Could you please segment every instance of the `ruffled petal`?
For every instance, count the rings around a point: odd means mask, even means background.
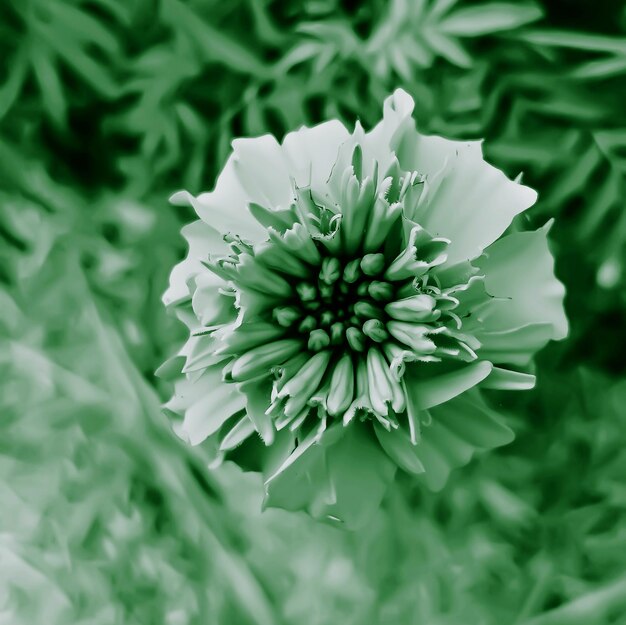
[[[225,283],[221,278],[210,272],[205,271],[194,278],[196,287],[192,297],[192,308],[197,318],[202,326],[207,326],[220,323],[226,323],[233,320],[236,315],[235,302],[234,296],[225,295],[222,293]]]
[[[222,366],[213,366],[206,369],[202,376],[196,379],[183,378],[176,383],[174,395],[164,407],[176,413],[183,415],[183,422],[176,432],[193,446],[201,443],[208,437],[216,433],[228,419],[241,410],[245,408],[245,397],[236,390],[233,385],[225,384],[222,380]]]
[[[374,429],[379,443],[392,460],[402,469],[407,472],[416,475],[424,473],[425,469],[418,456],[418,447],[412,443],[407,435],[402,430],[394,431],[389,431],[378,424],[375,424]]]
[[[201,220],[197,220],[181,228],[181,235],[187,240],[189,248],[187,257],[175,266],[170,275],[169,286],[162,298],[163,303],[167,306],[175,305],[188,299],[192,293],[190,286],[193,279],[200,273],[205,271],[199,259],[206,259],[209,253],[219,253],[226,250],[226,246],[220,234],[213,228]]]
[[[412,117],[414,102],[411,96],[402,89],[397,89],[392,95],[385,99],[383,110],[383,118],[362,140],[364,162],[368,165],[373,159],[378,163],[380,176],[384,174],[394,157],[395,150],[401,145],[413,142],[418,137],[415,127],[415,123]]]
[[[295,449],[284,466],[266,482],[266,505],[292,510],[306,509],[314,518],[340,524],[349,529],[358,529],[367,523],[378,508],[388,486],[395,474],[395,465],[378,446],[361,424],[354,424],[344,428],[340,423],[325,432],[318,442],[313,435],[304,441]]]
[[[185,358],[184,365],[181,372],[187,374],[187,373],[196,372],[224,361],[224,356],[216,353],[216,340],[213,336],[205,335],[196,336],[192,335],[186,342],[180,350],[179,355]]]
[[[294,196],[292,181],[283,150],[273,135],[269,134],[254,138],[235,139],[232,144],[234,153],[234,170],[250,202],[254,202],[271,209],[286,208],[292,203]]]
[[[448,238],[451,242],[447,250],[449,265],[475,258],[504,232],[514,217],[534,204],[538,194],[532,189],[511,180],[501,171],[486,162],[483,157],[481,142],[466,142],[452,141],[436,136],[416,135],[414,140],[407,134],[399,148],[399,156],[402,167],[426,175],[426,188],[414,213],[411,217],[435,236]]]
[[[313,190],[322,193],[337,158],[340,145],[349,138],[349,133],[343,124],[336,119],[313,127],[303,127],[296,131],[287,134],[282,145],[288,169],[298,187],[305,187],[310,185]]]
[[[492,332],[481,329],[475,331],[474,335],[481,344],[480,351],[480,356],[496,363],[504,363],[519,366],[527,366],[531,361],[534,354],[546,345],[553,335],[553,326],[548,323],[533,323],[513,329]]]
[[[420,410],[428,409],[448,401],[452,399],[483,381],[489,374],[494,366],[488,361],[479,361],[457,369],[433,374],[428,377],[424,374],[431,370],[437,371],[438,366],[434,364],[425,365],[421,363],[412,363],[407,365],[404,380],[408,401],[416,412]]]
[[[481,388],[499,390],[507,390],[512,391],[529,390],[535,387],[536,380],[536,376],[531,374],[495,367],[494,367],[491,373],[480,386]]]
[[[379,507],[386,491],[396,472],[396,466],[374,441],[372,435],[361,424],[352,422],[351,426],[347,426],[345,434],[327,453],[327,465],[330,483],[334,494],[334,500],[331,504],[316,512],[331,520],[335,519],[348,529],[355,530],[365,526]]]
[[[436,236],[449,238],[452,242],[448,250],[448,265],[474,258],[487,246],[498,238],[510,224],[514,216],[533,205],[537,197],[536,191],[511,180],[502,172],[486,162],[483,157],[482,142],[453,141],[442,137],[420,135],[415,129],[415,123],[412,117],[414,102],[409,94],[400,89],[385,100],[383,119],[363,140],[364,160],[374,157],[379,163],[381,173],[385,171],[395,153],[401,167],[407,171],[416,171],[426,177],[426,189],[414,214],[407,216],[417,222]]]
[[[180,191],[171,196],[170,201],[177,205],[189,205],[193,207],[200,219],[213,228],[222,235],[229,233],[237,234],[243,238],[255,242],[263,240],[266,236],[266,231],[252,216],[248,208],[248,204],[255,200],[247,194],[240,181],[235,170],[235,157],[233,153],[229,158],[218,178],[214,190],[208,193],[203,193],[196,197],[186,191]],[[227,248],[222,242],[222,247],[210,252],[218,254],[223,253]]]
[[[293,511],[304,509],[310,511],[314,508],[322,506],[333,499],[332,490],[329,483],[326,465],[326,449],[343,433],[340,423],[320,434],[313,429],[295,448],[292,447],[289,453],[267,478],[265,482],[266,496],[264,502],[264,507],[271,506]]]
[[[452,469],[466,465],[477,450],[489,449],[510,443],[514,437],[513,432],[500,421],[496,413],[490,409],[478,392],[469,391],[431,410],[432,420],[428,427],[423,427],[421,439],[416,448],[417,455],[425,469],[420,477],[430,489],[437,491],[443,488]]]
[[[535,231],[519,232],[504,237],[487,248],[485,256],[476,262],[480,270],[485,276],[485,288],[489,294],[501,300],[488,307],[480,314],[484,328],[490,331],[503,331],[537,323],[549,323],[552,327],[551,339],[558,340],[565,338],[568,332],[568,324],[563,305],[565,289],[561,282],[554,276],[554,260],[549,250],[547,237],[549,229],[549,225]]]
[[[271,445],[275,439],[276,432],[272,418],[267,413],[267,408],[270,402],[271,384],[265,379],[256,379],[240,384],[240,388],[246,397],[246,402],[247,414],[265,445]]]

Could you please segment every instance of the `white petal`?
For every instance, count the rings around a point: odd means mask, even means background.
[[[362,423],[354,423],[346,428],[345,436],[329,449],[327,455],[327,469],[335,500],[332,504],[318,510],[318,516],[325,515],[328,520],[337,519],[346,529],[355,530],[364,528],[371,520],[379,506],[396,471],[396,466],[362,426]]]
[[[502,368],[494,367],[491,373],[481,385],[481,388],[504,390],[529,390],[535,387],[536,380],[536,376],[534,375]]]
[[[488,376],[492,369],[492,364],[485,361],[479,361],[450,372],[443,373],[429,377],[418,377],[414,374],[423,370],[424,365],[407,365],[404,379],[407,393],[407,399],[413,406],[417,410],[427,409],[446,402],[450,400],[478,384]]]
[[[252,216],[248,209],[249,202],[253,200],[244,189],[235,170],[235,156],[233,153],[229,158],[218,178],[214,190],[208,193],[203,193],[196,197],[185,191],[176,192],[169,200],[177,205],[190,204],[202,220],[222,235],[228,233],[238,234],[243,238],[254,242],[262,240],[266,237],[266,231]]]
[[[222,379],[221,366],[214,366],[207,369],[200,378],[194,381],[185,378],[176,383],[174,397],[164,406],[185,416],[180,430],[190,444],[197,445],[216,432],[233,415],[245,407],[245,397],[239,393],[234,385],[224,383]]]
[[[477,257],[483,249],[500,237],[515,216],[532,206],[538,195],[533,189],[510,180],[504,173],[486,162],[482,156],[480,142],[456,142],[437,137],[419,136],[411,150],[404,145],[402,165],[426,174],[426,190],[413,218],[434,236],[440,236],[450,239],[451,243],[447,249],[449,265]]]
[[[293,192],[291,180],[285,156],[281,147],[274,136],[268,134],[254,138],[243,138],[234,140],[232,144],[234,153],[234,168],[237,176],[250,201],[255,202],[267,208],[287,208],[293,200]]]
[[[349,138],[349,133],[343,124],[336,119],[310,128],[304,127],[295,132],[288,133],[283,142],[283,149],[289,171],[298,186],[303,187],[310,185],[316,191],[322,193],[337,158],[340,145]]]
[[[247,415],[244,415],[233,427],[224,438],[221,442],[220,447],[220,451],[228,451],[236,448],[248,438],[255,430],[254,425]]]
[[[504,299],[485,309],[485,314],[481,315],[484,327],[490,331],[504,331],[534,323],[550,323],[553,329],[552,338],[558,340],[565,338],[568,332],[568,323],[563,306],[565,291],[564,287],[554,275],[554,260],[549,250],[547,238],[548,228],[544,227],[536,231],[514,233],[501,239],[489,247],[485,258],[481,258],[478,262],[481,273],[485,273],[485,289],[491,296]]]
[[[441,137],[420,135],[411,116],[414,106],[412,98],[402,90],[398,90],[385,101],[383,119],[364,139],[364,163],[373,157],[379,160],[381,173],[390,162],[394,151],[403,170],[416,171],[426,176],[427,190],[413,218],[435,236],[442,236],[453,241],[448,250],[448,265],[474,258],[505,231],[514,216],[531,206],[538,196],[534,190],[511,181],[499,170],[490,165],[483,159],[481,142],[453,141]]]
[[[383,108],[383,119],[369,132],[365,136],[363,143],[363,155],[364,163],[369,166],[370,160],[375,159],[379,164],[379,171],[382,176],[390,163],[397,146],[403,143],[405,133],[414,138],[418,136],[415,130],[415,123],[411,116],[414,108],[414,102],[411,96],[402,89],[397,89],[392,95],[385,100]]]
[[[370,521],[395,473],[395,466],[365,429],[356,424],[344,428],[341,424],[335,424],[326,431],[319,441],[312,435],[303,440],[277,472],[266,481],[266,505],[292,510],[305,508],[316,518],[338,523],[350,530],[362,528]]]
[[[310,432],[271,474],[265,481],[266,495],[263,505],[292,510],[307,509],[313,504],[321,505],[332,500],[332,489],[328,479],[325,456],[326,452],[326,441],[329,437],[333,442],[337,433],[342,434],[340,425],[335,425],[331,432],[327,431],[323,433],[321,438],[315,429]]]
[[[553,327],[548,323],[531,323],[517,328],[491,332],[486,327],[473,332],[481,344],[480,351],[480,357],[485,358],[495,363],[504,363],[523,367],[529,365],[534,354],[546,345],[553,335]]]
[[[469,391],[450,401],[440,405],[432,410],[432,421],[430,425],[422,428],[422,437],[415,449],[425,469],[424,473],[420,476],[431,490],[437,491],[444,487],[451,469],[467,465],[476,450],[493,448],[510,443],[514,437],[513,433],[488,406],[477,392]]]
[[[418,456],[418,449],[410,440],[402,430],[389,432],[375,422],[374,429],[377,438],[382,447],[390,458],[401,468],[407,472],[416,475],[424,473],[425,469]]]
[[[200,264],[200,259],[206,259],[209,253],[220,253],[226,250],[226,246],[221,236],[216,230],[199,219],[181,228],[181,233],[188,243],[189,250],[186,258],[175,266],[170,275],[169,286],[162,298],[165,305],[174,305],[190,297],[191,293],[190,285],[193,278],[201,272],[207,270]]]
[[[192,306],[195,313],[202,326],[207,326],[219,323],[225,323],[232,320],[236,317],[235,298],[227,295],[223,295],[220,291],[226,284],[223,280],[208,270],[196,276],[195,281],[196,287],[192,297]]]

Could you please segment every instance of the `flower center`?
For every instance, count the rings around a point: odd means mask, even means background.
[[[299,428],[314,406],[323,420],[328,416],[350,420],[357,414],[378,419],[385,427],[394,427],[395,417],[407,410],[403,378],[406,363],[438,362],[447,359],[469,361],[477,359],[478,341],[463,333],[457,293],[469,288],[473,267],[460,273],[461,284],[442,289],[436,269],[445,262],[448,240],[433,236],[403,214],[403,202],[408,202],[420,179],[414,172],[384,179],[381,191],[370,178],[361,180],[348,170],[352,181],[346,188],[361,190],[329,204],[315,200],[309,190],[297,189],[292,207],[273,211],[254,205],[250,209],[269,234],[265,241],[253,244],[229,234],[231,255],[209,259],[205,266],[225,280],[238,310],[237,320],[206,331],[213,335],[215,353],[230,359],[224,369],[224,380],[242,384],[264,381],[271,385],[271,404],[266,414],[275,420],[276,428]]]
[[[306,340],[307,348],[314,353],[332,346],[344,351],[364,352],[370,342],[381,343],[390,338],[385,326],[389,317],[384,308],[393,300],[398,288],[383,277],[386,264],[384,255],[379,253],[346,260],[333,256],[325,256],[309,279],[296,283],[290,304],[277,306],[273,310],[273,319],[294,336],[299,336]]]

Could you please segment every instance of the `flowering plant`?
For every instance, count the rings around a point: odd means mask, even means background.
[[[459,142],[417,133],[412,116],[413,100],[400,89],[385,101],[383,120],[367,134],[358,123],[351,135],[338,120],[289,133],[280,145],[272,135],[237,140],[213,191],[195,197],[184,191],[173,195],[174,204],[191,203],[200,218],[182,230],[189,244],[189,256],[174,269],[164,301],[190,329],[190,337],[178,355],[185,360],[168,409],[180,417],[176,431],[192,444],[205,443],[216,464],[229,454],[264,473],[267,505],[309,511],[312,515],[357,528],[379,504],[398,467],[421,478],[432,490],[442,488],[451,469],[466,464],[475,451],[507,444],[514,436],[483,400],[478,388],[523,390],[534,386],[531,357],[551,339],[563,339],[567,334],[562,285],[555,279],[546,230],[504,234],[514,217],[534,204],[537,194],[484,161],[480,142]]]

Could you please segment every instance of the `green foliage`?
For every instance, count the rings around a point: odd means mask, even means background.
[[[409,623],[433,625],[467,623],[549,625],[624,623],[626,421],[623,346],[626,342],[626,188],[626,13],[622,2],[582,3],[574,12],[555,2],[498,2],[462,0],[303,0],[243,0],[221,3],[210,0],[6,0],[0,3],[0,454],[0,612],[8,623]],[[539,389],[514,400],[493,398],[519,436],[514,444],[475,462],[435,497],[406,481],[397,488],[371,528],[353,536],[277,510],[258,515],[259,487],[254,477],[225,466],[213,483],[198,451],[184,448],[170,433],[157,405],[169,390],[160,387],[152,372],[179,345],[180,329],[159,304],[169,270],[185,251],[179,230],[193,215],[166,203],[171,192],[184,187],[195,193],[211,188],[234,136],[284,132],[334,116],[369,126],[378,118],[383,98],[400,85],[414,96],[420,130],[457,138],[485,138],[485,153],[496,165],[539,190],[540,201],[527,218],[535,227],[555,217],[551,236],[572,329],[568,341],[547,348],[538,364]]]

